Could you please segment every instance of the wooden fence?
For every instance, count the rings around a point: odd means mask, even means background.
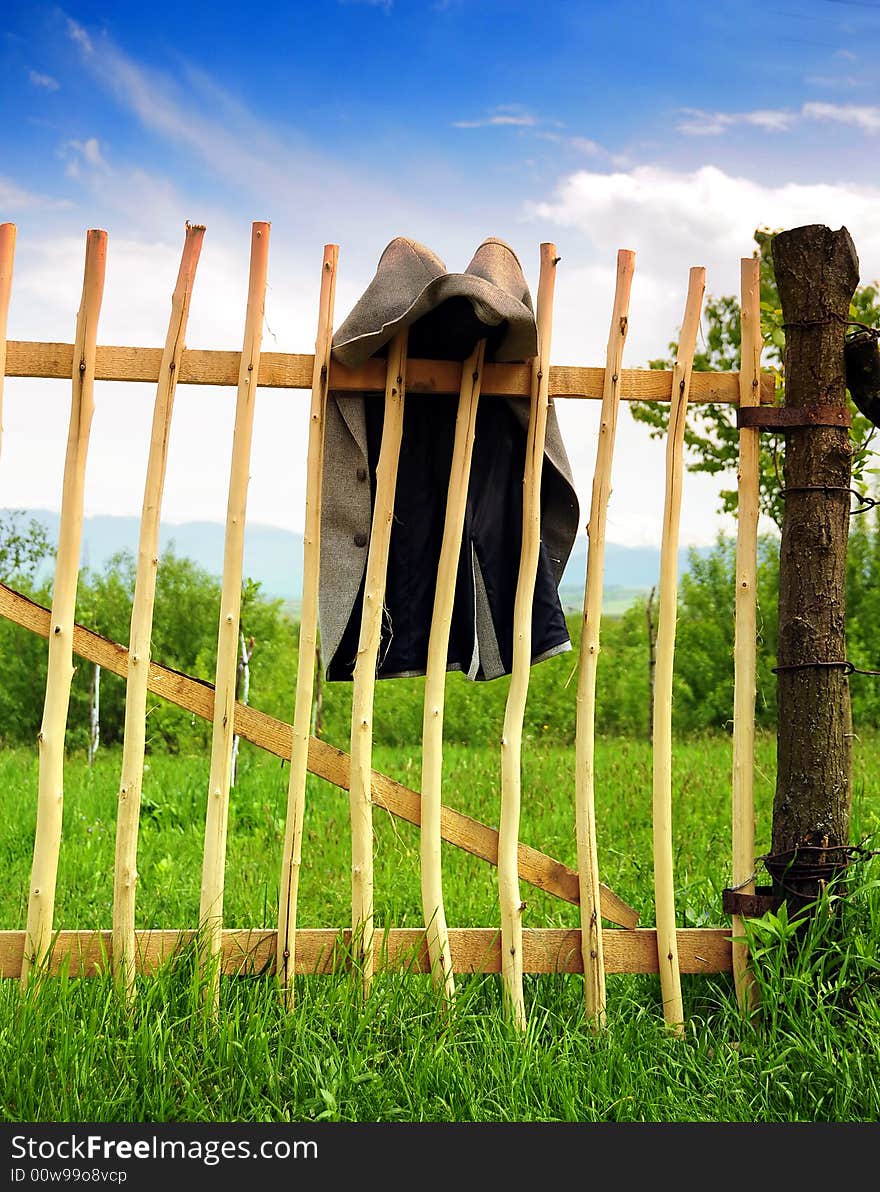
[[[83,291],[73,344],[6,341],[16,228],[0,224],[0,401],[3,376],[72,379],[72,397],[52,608],[47,609],[0,584],[0,614],[49,640],[49,663],[39,753],[36,836],[26,929],[0,932],[0,975],[27,981],[33,966],[87,976],[112,966],[125,993],[133,997],[135,973],[151,971],[185,941],[197,938],[210,1001],[216,1007],[221,975],[274,971],[287,1006],[293,1006],[294,976],[352,965],[367,994],[376,967],[403,961],[432,974],[440,997],[453,998],[456,972],[501,972],[507,1010],[524,1027],[523,973],[583,972],[587,1019],[598,1029],[605,1018],[605,973],[659,972],[666,1020],[676,1033],[683,1029],[680,974],[733,971],[740,998],[750,997],[748,961],[737,920],[729,928],[678,929],[674,909],[671,712],[685,419],[690,403],[771,404],[774,378],[762,373],[758,261],[742,260],[742,372],[695,372],[692,368],[705,285],[704,269],[690,271],[677,361],[670,372],[622,368],[635,254],[620,250],[605,365],[597,368],[550,364],[556,246],[543,244],[537,300],[538,356],[526,364],[484,364],[481,344],[465,364],[407,358],[405,333],[395,339],[387,358],[349,371],[330,358],[339,249],[324,246],[315,353],[304,355],[261,351],[270,226],[255,222],[242,351],[188,351],[183,344],[204,229],[188,225],[164,349],[97,345],[107,250],[106,232],[87,232]],[[599,880],[594,798],[595,703],[606,523],[619,403],[625,399],[669,403],[653,731],[655,928],[638,927],[638,914]],[[449,807],[442,793],[443,704],[448,627],[478,401],[499,394],[529,396],[531,406],[524,480],[523,537],[515,609],[514,659],[502,743],[499,831]],[[550,399],[594,399],[602,402],[588,529],[589,547],[578,671],[574,817],[577,871],[519,840],[522,727],[530,670],[529,632],[539,537],[543,433]],[[421,793],[372,769],[372,712],[377,652],[404,403],[432,393],[459,393],[459,409],[426,677]],[[235,700],[243,544],[256,386],[309,391],[303,594],[293,723],[285,723]],[[159,528],[173,402],[177,384],[238,386],[214,685],[164,667],[150,658]],[[317,630],[323,430],[329,390],[385,392],[384,427],[367,564],[349,754],[310,735]],[[95,380],[152,382],[157,385],[143,505],[129,645],[113,642],[75,624],[85,474]],[[54,899],[61,841],[65,734],[74,654],[126,678],[126,716],[118,810],[112,931],[55,929]],[[148,691],[212,722],[199,930],[135,930],[136,861]],[[233,735],[237,734],[290,763],[277,930],[223,930],[223,899]],[[758,503],[758,430],[740,430],[732,786],[732,883],[748,894],[754,867],[753,769],[756,635],[755,592]],[[352,923],[344,930],[313,930],[296,925],[307,770],[350,792],[352,843]],[[420,826],[424,929],[373,929],[372,806]],[[442,839],[498,868],[500,927],[447,928],[439,858]],[[522,928],[521,880],[580,907],[581,930]]]

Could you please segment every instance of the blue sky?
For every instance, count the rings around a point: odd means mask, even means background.
[[[265,348],[311,351],[322,245],[340,244],[339,323],[364,288],[387,241],[400,233],[422,240],[458,271],[487,234],[512,243],[534,288],[540,241],[553,240],[561,254],[552,358],[559,364],[603,364],[618,247],[637,251],[626,365],[637,368],[662,351],[680,323],[689,267],[705,264],[709,294],[734,293],[755,225],[847,224],[859,250],[863,282],[880,276],[880,78],[880,5],[864,0],[722,4],[654,3],[503,3],[462,0],[175,6],[160,3],[7,4],[0,18],[0,83],[5,149],[0,167],[0,216],[19,225],[10,338],[71,340],[87,227],[106,227],[110,238],[101,342],[162,344],[185,219],[208,225],[187,338],[190,346],[240,346],[251,220],[273,222]],[[223,519],[234,394],[180,387],[164,505],[166,520]],[[59,507],[67,390],[61,383],[7,381],[0,505]],[[86,494],[86,513],[137,513],[140,509],[152,398],[149,386],[99,385]],[[295,395],[266,392],[259,401],[249,506],[251,520],[298,528],[302,525],[305,406]],[[608,537],[620,542],[659,542],[663,452],[626,414],[622,417]],[[559,410],[586,522],[598,404],[566,401]],[[682,541],[710,542],[719,526],[712,479],[687,477]]]

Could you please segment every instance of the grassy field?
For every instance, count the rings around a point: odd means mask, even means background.
[[[441,1015],[425,976],[383,974],[365,1008],[346,976],[299,978],[297,1011],[282,1015],[271,977],[226,980],[219,1021],[206,1020],[192,967],[185,958],[156,977],[140,979],[137,1008],[127,1013],[107,980],[51,980],[22,999],[16,981],[0,984],[0,1115],[6,1121],[304,1121],[320,1119],[359,1121],[868,1121],[880,1114],[880,1023],[877,946],[880,935],[880,869],[874,860],[861,866],[855,893],[830,902],[807,936],[793,940],[783,915],[755,922],[756,969],[763,993],[761,1013],[750,1023],[737,1012],[729,976],[684,978],[688,1037],[677,1043],[664,1032],[656,977],[608,977],[608,1031],[597,1039],[584,1028],[580,977],[527,977],[528,1035],[517,1038],[502,1018],[497,977],[462,978],[455,1012]],[[198,911],[207,758],[153,754],[146,774],[139,868],[138,927],[193,927]],[[720,892],[730,881],[729,738],[710,736],[677,742],[675,750],[675,863],[678,923],[687,926],[725,925]],[[104,752],[91,770],[76,756],[67,764],[64,836],[56,906],[55,927],[96,928],[110,925],[118,752]],[[243,746],[230,823],[225,925],[274,927],[288,771],[278,760]],[[652,923],[651,754],[645,742],[598,741],[597,804],[601,877]],[[301,927],[340,927],[349,922],[349,838],[347,794],[310,776],[299,919]],[[557,742],[532,741],[524,763],[522,839],[574,866],[573,749]],[[33,838],[37,766],[35,750],[0,752],[4,813],[0,827],[0,926],[23,927]],[[413,826],[376,813],[376,911],[378,925],[419,926],[418,835]],[[449,804],[493,825],[498,820],[499,760],[496,750],[448,747],[444,795]],[[454,926],[495,925],[498,918],[495,870],[448,846],[443,860],[448,921]],[[859,841],[880,829],[880,739],[866,738],[856,744],[852,838]],[[526,926],[577,926],[577,910],[523,884]],[[758,854],[768,847],[775,745],[767,736],[758,745]],[[418,746],[375,750],[376,767],[418,787]]]

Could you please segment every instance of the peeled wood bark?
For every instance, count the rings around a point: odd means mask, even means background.
[[[851,478],[851,444],[846,428],[810,427],[787,431],[785,462],[786,495],[780,553],[778,662],[779,666],[845,660],[845,577]],[[773,813],[772,854],[785,854],[803,845],[847,845],[849,836],[850,793],[849,680],[839,667],[800,666],[777,674],[778,741],[776,790]],[[822,225],[807,225],[778,234],[771,245],[786,331],[785,364],[786,407],[838,407],[846,405],[843,352],[844,320],[859,277],[858,261],[851,237],[844,227],[835,232]],[[778,889],[788,888],[794,906],[819,894],[819,881],[790,871],[784,876],[770,868]],[[793,491],[823,484],[840,491]]]
[[[756,603],[760,433],[756,428],[741,428],[739,440],[735,613],[732,803],[732,885],[744,894],[753,894],[755,885],[754,767],[757,621]],[[740,403],[742,407],[758,405],[762,339],[760,315],[760,261],[753,258],[741,260],[741,386]],[[750,972],[747,945],[735,942],[732,947],[734,980],[739,1004],[746,1010],[755,1004],[757,987]],[[742,938],[745,932],[741,916],[732,917],[732,936]]]
[[[220,970],[215,961],[221,950],[226,850],[236,695],[244,539],[254,411],[259,372],[267,274],[270,224],[263,222],[252,223],[249,287],[239,376],[229,482],[215,682],[215,695],[199,921],[204,934],[202,955],[206,976],[205,998],[215,1014],[219,1008]]]
[[[448,490],[443,536],[439,560],[427,658],[423,711],[422,779],[421,785],[422,805],[420,846],[421,894],[434,982],[448,1001],[454,997],[455,987],[442,889],[442,753],[446,671],[457,571],[460,554],[482,373],[486,342],[481,340],[463,367]]]
[[[653,827],[656,923],[662,997],[665,1022],[675,1034],[683,1034],[684,1020],[675,921],[672,824],[672,692],[677,603],[677,563],[683,472],[683,447],[690,378],[705,284],[705,269],[698,267],[690,269],[688,293],[674,374],[677,378],[667,437],[666,468],[666,488],[662,535],[656,667],[656,686],[653,727]]]
[[[388,354],[382,439],[376,473],[376,490],[367,562],[358,649],[353,676],[351,730],[350,810],[352,841],[352,924],[357,962],[360,969],[364,996],[369,996],[373,977],[373,847],[371,769],[373,737],[373,713],[378,655],[380,645],[386,581],[406,392],[407,332],[406,327],[392,339]]]
[[[64,748],[71,682],[73,677],[72,652],[82,526],[85,472],[94,402],[94,376],[97,328],[103,294],[106,264],[107,233],[101,229],[87,232],[83,292],[78,314],[72,373],[73,388],[62,492],[62,502],[51,618],[47,676],[43,716],[39,736],[39,781],[36,831],[27,916],[27,941],[20,974],[23,986],[27,983],[32,965],[40,965],[51,943],[57,873],[62,829]]]
[[[603,952],[595,810],[595,731],[596,689],[603,588],[607,507],[611,491],[611,475],[619,405],[620,372],[628,324],[629,301],[636,254],[625,249],[618,252],[616,288],[606,356],[605,390],[602,405],[588,529],[589,546],[585,587],[583,622],[579,656],[576,739],[576,817],[583,963],[585,979],[585,1007],[588,1020],[594,1028],[604,1027],[606,991]]]
[[[160,521],[174,399],[183,351],[191,296],[205,231],[202,225],[187,225],[155,399],[145,482],[130,629],[129,664],[126,686],[124,735],[117,813],[114,877],[113,927],[114,938],[113,959],[115,977],[129,998],[134,992],[135,962],[135,915],[137,876],[137,854],[146,734],[146,713],[150,651],[158,561]]]
[[[3,390],[6,370],[7,350],[7,323],[11,292],[16,236],[16,225],[4,222],[0,227],[0,450],[2,450],[2,440],[3,426],[2,422]]]
[[[303,552],[304,558],[291,764],[289,776],[285,831],[280,878],[276,970],[285,1007],[292,1010],[294,998],[292,975],[295,971],[297,907],[313,693],[318,649],[318,600],[320,565],[320,536],[323,465],[323,447],[339,248],[331,244],[324,247],[312,385],[306,468],[306,491]]]
[[[554,243],[542,243],[537,305],[538,353],[532,363],[532,384],[523,487],[522,543],[514,606],[513,661],[503,726],[498,871],[503,964],[502,969],[504,1003],[517,1030],[525,1030],[527,1023],[523,993],[522,924],[523,909],[518,882],[517,848],[520,818],[522,733],[530,676],[532,645],[532,612],[540,546],[540,492],[549,398],[549,367],[557,257]]]

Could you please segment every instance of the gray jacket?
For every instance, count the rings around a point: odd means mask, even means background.
[[[409,357],[465,359],[480,337],[488,337],[487,360],[523,360],[536,355],[537,343],[531,299],[517,258],[508,245],[494,238],[483,243],[464,274],[447,274],[441,261],[418,243],[399,239],[387,246],[374,281],[334,336],[334,359],[350,367],[381,353],[400,326],[409,326]],[[512,614],[521,543],[522,475],[529,410],[529,398],[484,398],[480,400],[447,666],[476,679],[492,679],[511,670]],[[424,673],[458,395],[412,396],[407,400],[391,542],[378,678]],[[326,412],[321,527],[320,628],[327,678],[350,679],[356,653],[384,399],[381,394],[330,391]],[[578,530],[579,511],[569,465],[552,402],[548,415],[542,483],[542,538],[533,614],[533,662],[572,648],[556,591]]]

